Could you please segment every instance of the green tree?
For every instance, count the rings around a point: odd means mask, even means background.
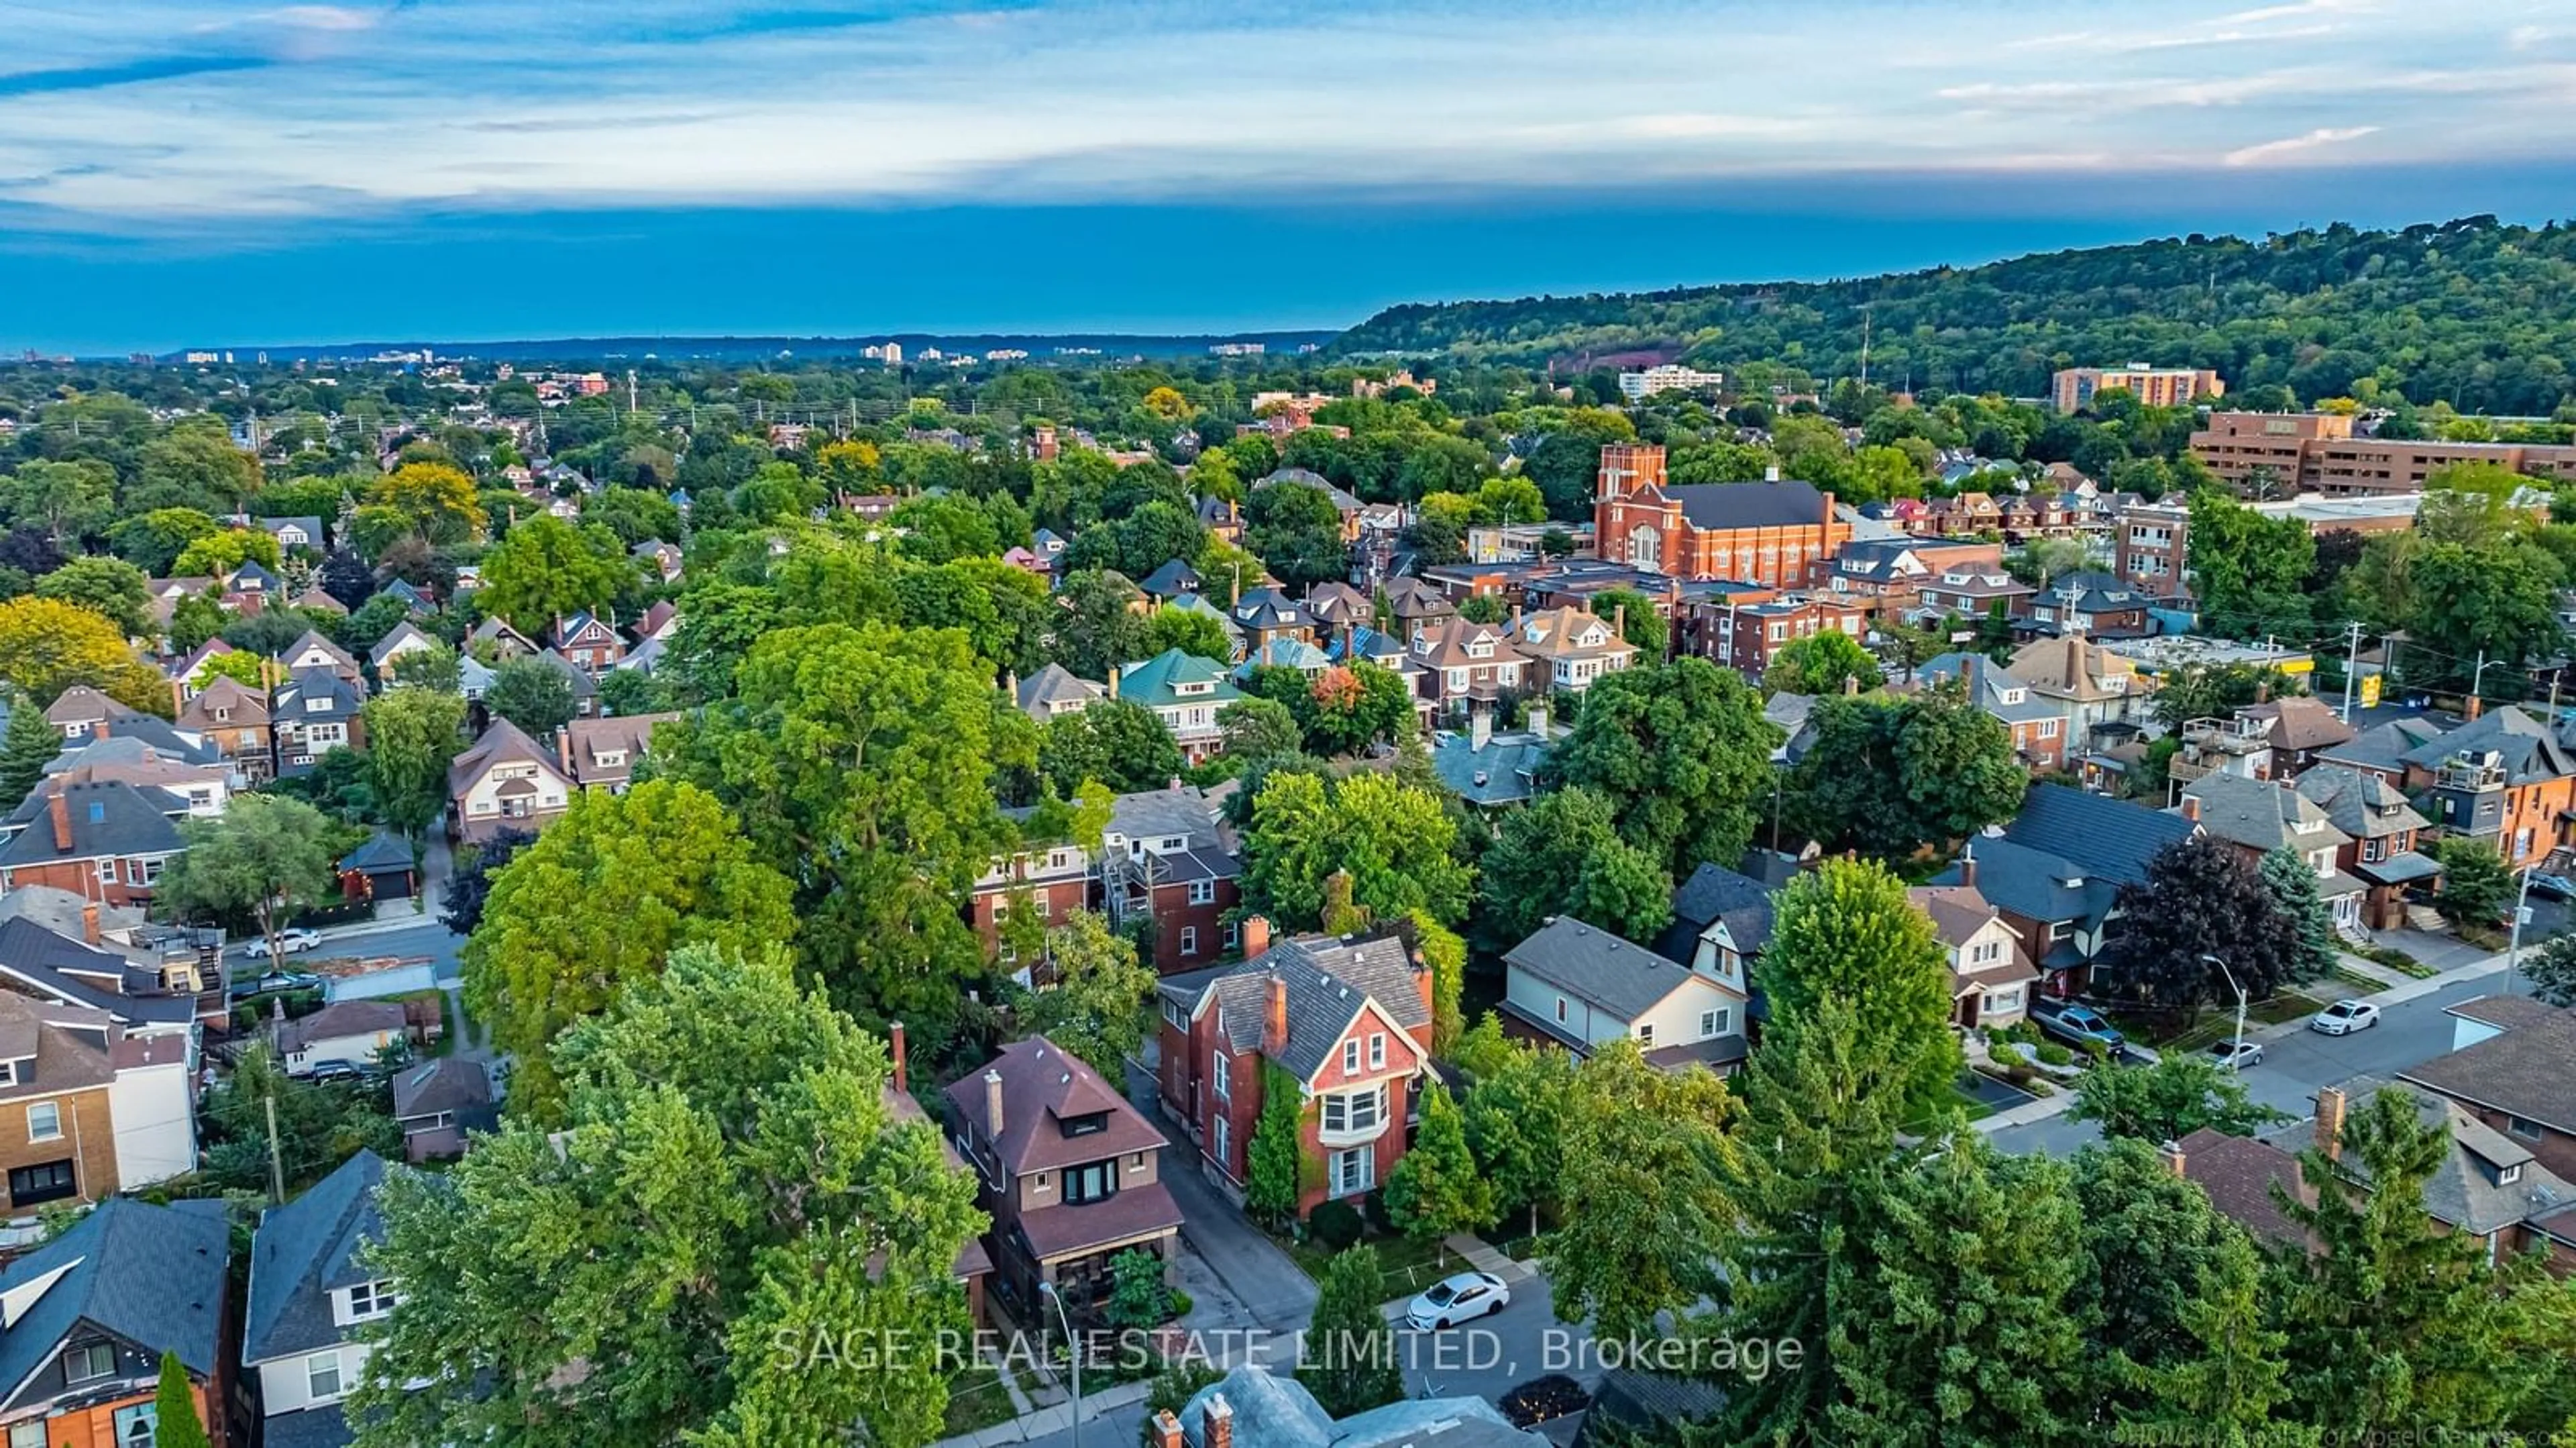
[[[2189,566],[2197,588],[2204,628],[2232,637],[2257,637],[2304,628],[2310,615],[2304,582],[2313,564],[2315,543],[2305,523],[2295,518],[2269,518],[2212,490],[2196,494],[2190,504]]]
[[[2086,1267],[2078,1253],[2031,1247],[2074,1240],[2081,1228],[2065,1164],[2044,1155],[2005,1157],[1964,1126],[1949,1134],[1941,1151],[1883,1178],[1845,1265],[1849,1278],[1834,1311],[1833,1356],[1842,1394],[1824,1418],[1834,1436],[1868,1441],[1997,1447],[2077,1441],[2089,1410],[2084,1347],[2069,1305]]]
[[[2418,602],[2409,627],[2414,643],[2439,662],[2481,656],[2513,666],[2560,651],[2565,635],[2556,613],[2556,597],[2564,572],[2546,552],[2527,544],[2482,548],[2453,543],[2431,543],[2422,548],[2411,565],[2410,580]],[[2474,668],[2449,661],[2444,674],[2465,684]]]
[[[1104,1315],[1112,1327],[1124,1331],[1139,1331],[1155,1327],[1170,1319],[1172,1296],[1164,1281],[1165,1264],[1158,1254],[1144,1249],[1131,1249],[1118,1253],[1110,1260],[1112,1288]]]
[[[1467,960],[1466,940],[1423,910],[1409,912],[1410,933],[1432,979],[1433,1052],[1447,1051],[1463,1032],[1463,999]]]
[[[506,660],[494,672],[493,682],[486,689],[483,701],[492,714],[510,721],[541,743],[550,740],[556,731],[576,716],[578,705],[572,681],[563,666],[524,655]]]
[[[142,571],[120,559],[87,555],[68,560],[64,565],[36,581],[35,597],[60,600],[80,606],[111,620],[126,637],[142,637],[154,632],[149,612],[149,584]]]
[[[45,767],[63,750],[63,736],[45,720],[41,706],[23,692],[10,699],[6,732],[0,734],[0,798],[24,801],[44,776]]]
[[[1301,1145],[1302,1089],[1294,1077],[1266,1058],[1260,1063],[1261,1105],[1247,1148],[1246,1210],[1259,1219],[1280,1226],[1297,1216],[1307,1168]]]
[[[1812,717],[1814,736],[1786,785],[1800,828],[1829,848],[1853,848],[1894,860],[1971,834],[2018,812],[2029,781],[2004,724],[1967,702],[1959,689],[1941,688],[1904,699],[1826,697]]]
[[[1764,692],[1835,696],[1844,692],[1847,682],[1856,680],[1861,691],[1878,688],[1885,680],[1877,660],[1855,638],[1839,630],[1827,630],[1782,644],[1765,670],[1762,681]]]
[[[2515,892],[2514,878],[2494,844],[2464,835],[2440,841],[2435,852],[2445,872],[2435,901],[2442,914],[2457,923],[2489,928],[2504,921]]]
[[[415,685],[403,685],[368,701],[361,709],[367,731],[367,765],[377,807],[386,823],[402,833],[418,849],[431,825],[439,820],[449,799],[447,771],[459,748],[466,707],[462,697]]]
[[[466,998],[477,1019],[490,1025],[495,1042],[520,1061],[511,1092],[515,1110],[530,1119],[561,1120],[567,1104],[547,1049],[573,1023],[606,1010],[640,981],[653,977],[676,950],[695,944],[745,952],[788,940],[798,930],[786,878],[757,859],[718,800],[691,785],[651,779],[622,794],[576,792],[567,811],[493,878],[478,926],[461,951]]]
[[[155,1397],[155,1426],[153,1440],[155,1448],[211,1448],[211,1441],[201,1418],[195,1392],[185,1367],[174,1350],[164,1349],[160,1359],[159,1377]]]
[[[1209,612],[1164,605],[1147,618],[1140,648],[1144,656],[1153,656],[1174,648],[1195,656],[1225,664],[1232,658],[1232,645],[1223,624]]]
[[[281,551],[275,536],[263,530],[237,527],[203,534],[188,542],[170,565],[179,576],[226,578],[250,563],[273,570],[281,565]]]
[[[260,485],[261,471],[256,458],[234,446],[219,424],[212,427],[176,427],[143,449],[140,478],[128,505],[154,509],[185,507],[216,514],[235,512]]]
[[[1362,660],[1347,665],[1328,667],[1298,688],[1292,705],[1304,729],[1307,749],[1329,757],[1355,755],[1375,744],[1397,742],[1412,736],[1416,729],[1415,699],[1403,678],[1391,670]],[[1282,670],[1261,670],[1263,681],[1281,676]]]
[[[544,512],[515,525],[484,557],[477,603],[487,616],[505,617],[522,632],[534,637],[554,621],[585,611],[602,612],[637,580],[637,569],[614,531],[601,524],[577,526]]]
[[[108,529],[108,539],[119,555],[154,577],[172,574],[174,561],[196,539],[222,531],[214,517],[192,508],[164,508],[126,518]]]
[[[1070,796],[1086,780],[1097,780],[1119,795],[1163,789],[1184,769],[1184,761],[1172,734],[1153,710],[1126,699],[1099,699],[1084,709],[1052,719],[1042,726],[1038,748],[1038,770],[1061,795]]]
[[[1622,640],[1639,650],[1641,658],[1651,661],[1664,659],[1669,646],[1670,623],[1657,611],[1656,602],[1634,588],[1606,589],[1592,598],[1591,609],[1595,616],[1615,621],[1621,629]]]
[[[1441,1240],[1454,1233],[1479,1231],[1493,1224],[1498,1214],[1496,1189],[1480,1175],[1467,1141],[1461,1111],[1444,1086],[1434,1080],[1423,1090],[1420,1123],[1406,1152],[1390,1174],[1384,1190],[1388,1215],[1400,1230],[1422,1241]]]
[[[1343,541],[1341,513],[1331,497],[1322,489],[1304,484],[1283,482],[1256,489],[1246,506],[1246,545],[1282,580],[1299,587],[1344,577],[1348,567],[1348,553]]]
[[[2279,910],[2294,926],[2298,943],[2293,978],[2304,981],[2320,978],[2333,970],[2338,954],[2334,924],[2320,893],[2317,872],[2302,854],[2285,844],[2267,853],[2260,862],[2259,871]]]
[[[1671,920],[1671,880],[1660,856],[1648,854],[1621,838],[1609,799],[1593,789],[1572,786],[1552,791],[1504,819],[1497,839],[1480,860],[1478,931],[1488,951],[1503,952],[1539,929],[1550,916],[1570,915],[1640,943],[1650,942]]]
[[[1285,705],[1266,698],[1247,697],[1220,707],[1216,718],[1223,737],[1222,752],[1231,759],[1249,761],[1298,755],[1302,750],[1303,732],[1292,711]]]
[[[994,798],[997,777],[1036,764],[1035,726],[1001,691],[962,630],[894,628],[873,624],[782,627],[760,638],[737,670],[735,698],[658,731],[659,769],[708,789],[731,806],[758,853],[793,879],[802,946],[808,966],[853,1006],[936,1033],[959,1018],[963,978],[984,973],[986,952],[956,903],[1017,835]]]
[[[233,797],[220,817],[187,819],[179,827],[187,849],[170,861],[156,885],[153,905],[165,918],[182,921],[247,917],[267,941],[272,960],[284,959],[278,940],[288,920],[305,908],[336,897],[341,832],[312,805],[281,796],[247,793]]]
[[[446,694],[458,694],[462,687],[462,664],[458,653],[442,644],[434,644],[427,647],[407,649],[394,656],[387,669],[387,681],[392,684],[408,685]],[[623,670],[619,673],[632,673],[640,671]]]
[[[2252,1099],[2241,1077],[2202,1055],[2175,1052],[2150,1065],[2131,1069],[2089,1071],[2077,1082],[2068,1114],[2075,1120],[2099,1122],[2106,1137],[2138,1139],[2153,1143],[2177,1141],[2204,1127],[2244,1137],[2280,1118],[2278,1113]]]
[[[1341,870],[1352,875],[1355,903],[1374,920],[1392,920],[1419,908],[1445,924],[1463,916],[1472,884],[1472,870],[1454,858],[1456,826],[1435,795],[1385,775],[1361,774],[1333,785],[1310,773],[1273,773],[1255,798],[1243,843],[1246,905],[1290,929],[1312,928],[1321,921],[1326,878]]]
[[[1811,1019],[1828,997],[1848,1003],[1871,1043],[1892,1065],[1885,1075],[1896,1100],[1918,1110],[1945,1100],[1963,1064],[1949,1026],[1951,1000],[1948,962],[1929,919],[1907,898],[1904,882],[1874,862],[1830,858],[1818,869],[1800,874],[1777,894],[1773,930],[1754,966],[1754,977],[1768,997],[1771,1023]]]
[[[2274,1257],[2269,1292],[2285,1335],[2291,1397],[2332,1442],[2397,1431],[2433,1437],[2498,1432],[2516,1422],[2526,1401],[2560,1382],[2568,1340],[2568,1284],[2548,1278],[2532,1258],[2491,1263],[2480,1241],[2433,1222],[2424,1209],[2423,1188],[2455,1147],[2446,1113],[2425,1113],[2410,1090],[2390,1087],[2355,1106],[2337,1135],[2335,1155],[2315,1146],[2301,1154],[2301,1170],[2317,1198],[2312,1203],[2276,1192],[2276,1206],[2315,1241],[2316,1250],[2284,1251]]]
[[[2537,951],[2524,958],[2522,969],[2532,995],[2547,1004],[2563,1007],[2576,1004],[2576,932],[2562,932],[2548,938]],[[0,754],[0,794],[6,794],[5,754]]]
[[[115,514],[115,468],[97,459],[50,461],[38,459],[21,463],[14,474],[0,478],[0,514],[17,526],[37,528],[59,548],[104,526]]]
[[[1383,1271],[1375,1248],[1361,1245],[1334,1255],[1326,1265],[1295,1373],[1327,1415],[1340,1419],[1400,1400],[1405,1394],[1393,1330],[1379,1309],[1385,1293]]]
[[[1662,861],[1670,874],[1681,877],[1702,861],[1736,861],[1751,842],[1759,813],[1756,800],[1766,800],[1774,783],[1769,753],[1780,741],[1780,730],[1761,717],[1761,700],[1749,686],[1704,659],[1684,657],[1662,665],[1631,668],[1598,681],[1587,693],[1573,732],[1552,751],[1545,768],[1548,782],[1590,787],[1610,800],[1628,841]]]
[[[1556,1202],[1563,1184],[1563,1130],[1571,1102],[1574,1062],[1566,1052],[1552,1047],[1503,1042],[1495,1031],[1496,1059],[1490,1068],[1478,1068],[1460,1107],[1467,1141],[1483,1179],[1494,1188],[1497,1213],[1526,1213],[1530,1234],[1537,1234],[1541,1209]],[[1495,1018],[1488,1013],[1477,1030],[1491,1028]]]
[[[1106,679],[1111,670],[1144,657],[1145,621],[1129,605],[1144,596],[1128,578],[1114,573],[1090,571],[1068,573],[1055,598],[1062,611],[1054,626],[1051,650],[1053,660],[1081,678]]]
[[[1127,1060],[1141,1051],[1157,976],[1138,961],[1135,948],[1092,912],[1079,909],[1045,931],[1045,957],[1053,977],[1046,987],[1031,994],[1020,1012],[1021,1025],[1031,1035],[1044,1035],[1061,1049],[1093,1066],[1109,1082],[1124,1080]]]
[[[886,1052],[820,997],[800,992],[783,951],[736,959],[703,944],[676,951],[667,971],[633,985],[605,1016],[581,1022],[552,1050],[547,1074],[566,1083],[562,1133],[518,1113],[448,1173],[390,1176],[379,1200],[385,1235],[372,1260],[404,1285],[405,1300],[378,1340],[348,1414],[363,1448],[441,1441],[503,1441],[539,1448],[647,1448],[820,1442],[846,1428],[888,1448],[919,1448],[940,1436],[952,1364],[926,1346],[970,1327],[953,1266],[963,1244],[984,1226],[971,1176],[947,1164],[935,1129],[897,1117],[888,1103]],[[858,1358],[851,1343],[924,1344],[914,1351]]]
[[[488,521],[471,478],[454,467],[434,462],[409,462],[376,481],[367,492],[367,503],[358,510],[357,527],[378,545],[371,551],[379,553],[398,537],[410,536],[432,545],[464,544],[479,537]]]
[[[1739,1109],[1723,1080],[1708,1071],[1662,1072],[1646,1064],[1634,1040],[1621,1039],[1600,1049],[1575,1070],[1564,1119],[1560,1227],[1543,1240],[1542,1253],[1558,1318],[1569,1323],[1589,1320],[1596,1336],[1624,1341],[1651,1338],[1659,1315],[1689,1308],[1719,1289],[1715,1250],[1740,1216],[1727,1187],[1742,1154],[1732,1132]]]

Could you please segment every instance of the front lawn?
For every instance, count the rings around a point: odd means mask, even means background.
[[[1466,1261],[1453,1253],[1447,1253],[1440,1242],[1422,1242],[1400,1234],[1370,1234],[1361,1243],[1376,1249],[1383,1273],[1380,1301],[1392,1301],[1412,1296],[1445,1277],[1467,1268]],[[1280,1241],[1283,1247],[1308,1278],[1320,1281],[1327,1263],[1340,1253],[1309,1237],[1299,1241]]]
[[[989,1364],[978,1362],[950,1377],[943,1422],[942,1437],[954,1437],[999,1424],[1016,1416],[1012,1402],[996,1368]]]

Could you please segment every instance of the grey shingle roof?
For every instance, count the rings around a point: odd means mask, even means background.
[[[492,1104],[491,1076],[481,1062],[449,1055],[404,1068],[393,1080],[393,1109],[397,1119],[432,1116],[442,1113],[463,1113]]]
[[[333,1404],[270,1416],[262,1422],[262,1440],[266,1448],[349,1448],[355,1437],[347,1422],[343,1404]]]
[[[1159,598],[1168,598],[1199,591],[1202,586],[1202,579],[1195,569],[1182,560],[1175,558],[1155,569],[1136,585],[1144,592]]]
[[[2198,832],[2192,821],[2060,784],[2034,784],[2020,812],[2005,828],[2007,841],[2088,867],[2086,873],[2106,876],[2116,883],[2143,883],[2148,865],[2161,850]],[[1978,858],[1986,858],[1981,841]]]
[[[1430,1015],[1404,942],[1393,935],[1357,941],[1318,935],[1282,941],[1252,960],[1166,977],[1160,987],[1166,997],[1194,1012],[1204,996],[1213,991],[1221,1029],[1237,1052],[1261,1048],[1270,980],[1275,975],[1288,983],[1288,1042],[1278,1063],[1301,1081],[1311,1078],[1371,998],[1399,1027],[1409,1031],[1429,1023]]]
[[[1705,861],[1673,892],[1673,922],[1655,944],[1662,954],[1686,964],[1696,953],[1698,936],[1721,918],[1740,953],[1757,954],[1766,942],[1774,920],[1773,888],[1756,879]]]
[[[1681,504],[1684,518],[1700,529],[1721,529],[1821,525],[1827,512],[1823,494],[1810,483],[1794,480],[1771,482],[1668,485],[1664,493]]]
[[[2355,738],[2345,743],[2329,746],[2320,752],[2320,758],[2393,773],[2403,769],[2406,756],[2442,736],[2444,730],[2430,719],[2391,719],[2364,730]]]
[[[2118,882],[2090,870],[2077,862],[2003,838],[1980,837],[1971,844],[1978,890],[1990,903],[2013,915],[2039,922],[2076,921],[2098,925],[2116,902]],[[1963,871],[1955,865],[1933,877],[1934,885],[1961,884]]]
[[[2501,706],[2458,728],[2407,751],[2402,758],[2408,764],[2432,770],[2459,754],[2499,753],[2510,782],[2517,785],[2576,773],[2576,762],[2544,725],[2514,706]]]
[[[2343,766],[2327,764],[2315,766],[2298,777],[2295,787],[2302,796],[2322,806],[2334,827],[2355,839],[2366,839],[2428,828],[2431,823],[2413,808],[2404,795],[2381,777]]]
[[[104,1012],[127,1024],[184,1025],[195,1018],[194,1002],[186,996],[122,996],[90,983],[91,979],[122,977],[125,960],[55,932],[30,919],[18,916],[0,924],[0,985]]]
[[[1535,795],[1535,775],[1550,748],[1529,734],[1492,737],[1482,751],[1475,749],[1470,735],[1444,731],[1436,737],[1431,750],[1432,763],[1444,786],[1464,800],[1482,806],[1497,806],[1528,801]]]
[[[2541,1165],[2529,1150],[2483,1122],[2456,1103],[2410,1085],[2388,1083],[2365,1075],[2342,1083],[2350,1111],[2357,1111],[2382,1089],[2397,1089],[2412,1101],[2422,1123],[2445,1127],[2452,1143],[2421,1190],[2425,1211],[2436,1219],[2479,1236],[2575,1201],[2576,1189]],[[2314,1117],[2265,1133],[2263,1140],[2295,1154],[2317,1142]],[[2367,1177],[2355,1153],[2346,1152],[2336,1159],[2337,1170],[2367,1184]],[[2505,1184],[2494,1179],[2498,1168],[2516,1168],[2517,1180]]]
[[[2576,1071],[2569,1070],[2569,1062],[2576,1059],[2576,1014],[2561,1012],[2548,1019],[2508,1029],[2504,1034],[2433,1059],[2401,1072],[2401,1078],[2454,1098],[2543,1123],[2562,1132],[2576,1134]]]
[[[243,1360],[246,1365],[309,1352],[349,1339],[350,1332],[334,1323],[329,1291],[373,1280],[376,1274],[358,1261],[362,1249],[383,1237],[376,1196],[389,1167],[371,1151],[361,1151],[290,1203],[263,1211],[254,1237],[245,1320]]]
[[[50,798],[43,791],[31,795],[6,821],[17,832],[0,850],[0,866],[27,866],[65,859],[138,856],[177,853],[186,846],[169,813],[185,805],[157,788],[149,794],[121,781],[67,784],[59,792],[66,804],[72,847],[59,851],[50,818]]]
[[[1504,953],[1506,964],[1583,1000],[1615,1019],[1632,1022],[1692,979],[1690,969],[1669,958],[1569,916],[1559,916]]]
[[[27,1304],[0,1339],[0,1379],[13,1386],[21,1383],[83,1320],[144,1350],[173,1352],[193,1374],[210,1375],[216,1370],[229,1243],[224,1202],[195,1199],[164,1208],[119,1195],[108,1199],[58,1237],[13,1262],[0,1276],[0,1294],[13,1293],[61,1270],[63,1275]]]
[[[2216,772],[2183,787],[2183,798],[2198,801],[2201,823],[2208,833],[2249,848],[2267,851],[2285,845],[2303,852],[2349,843],[2351,837],[2328,822],[2327,810],[2300,792],[2280,784]],[[2295,827],[2302,825],[2314,826],[2304,833]]]
[[[1106,686],[1075,676],[1060,664],[1051,662],[1020,683],[1017,695],[1018,706],[1035,717],[1044,718],[1052,714],[1051,706],[1078,701],[1081,705],[1106,696]]]

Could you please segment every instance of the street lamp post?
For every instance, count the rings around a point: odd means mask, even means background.
[[[2203,962],[2217,967],[2236,995],[2237,1007],[2234,1034],[2229,1055],[2231,1071],[2241,1075],[2242,1064],[2241,1051],[2245,1041],[2245,1026],[2247,1011],[2247,996],[2226,963],[2217,956],[2204,954]]]
[[[1053,1282],[1041,1281],[1038,1285],[1042,1296],[1052,1301],[1066,1340],[1073,1396],[1069,1421],[1069,1448],[1079,1448],[1079,1424],[1082,1402],[1080,1367],[1080,1345],[1071,1329],[1063,1298]]]
[[[2503,992],[2508,995],[2514,994],[2518,966],[2519,944],[2524,922],[2528,912],[2527,904],[2531,878],[2537,867],[2537,862],[2521,870],[2514,912],[2509,938],[2507,978]]]

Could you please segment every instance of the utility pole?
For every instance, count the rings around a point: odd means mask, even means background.
[[[1868,384],[1869,359],[1872,317],[1872,309],[1867,304],[1863,306],[1864,325],[1864,334],[1860,357],[1860,386],[1865,391]]]
[[[638,410],[637,397],[637,375],[635,369],[631,368],[628,370],[629,410],[630,416]]]
[[[2342,709],[2342,720],[2349,727],[2353,712],[2358,648],[2362,631],[2358,621],[2351,621],[2347,626],[2349,631],[2346,676]]]
[[[282,1153],[276,1120],[275,1095],[273,1089],[264,1099],[269,1151],[273,1205],[283,1205],[285,1201],[283,1185]]]

